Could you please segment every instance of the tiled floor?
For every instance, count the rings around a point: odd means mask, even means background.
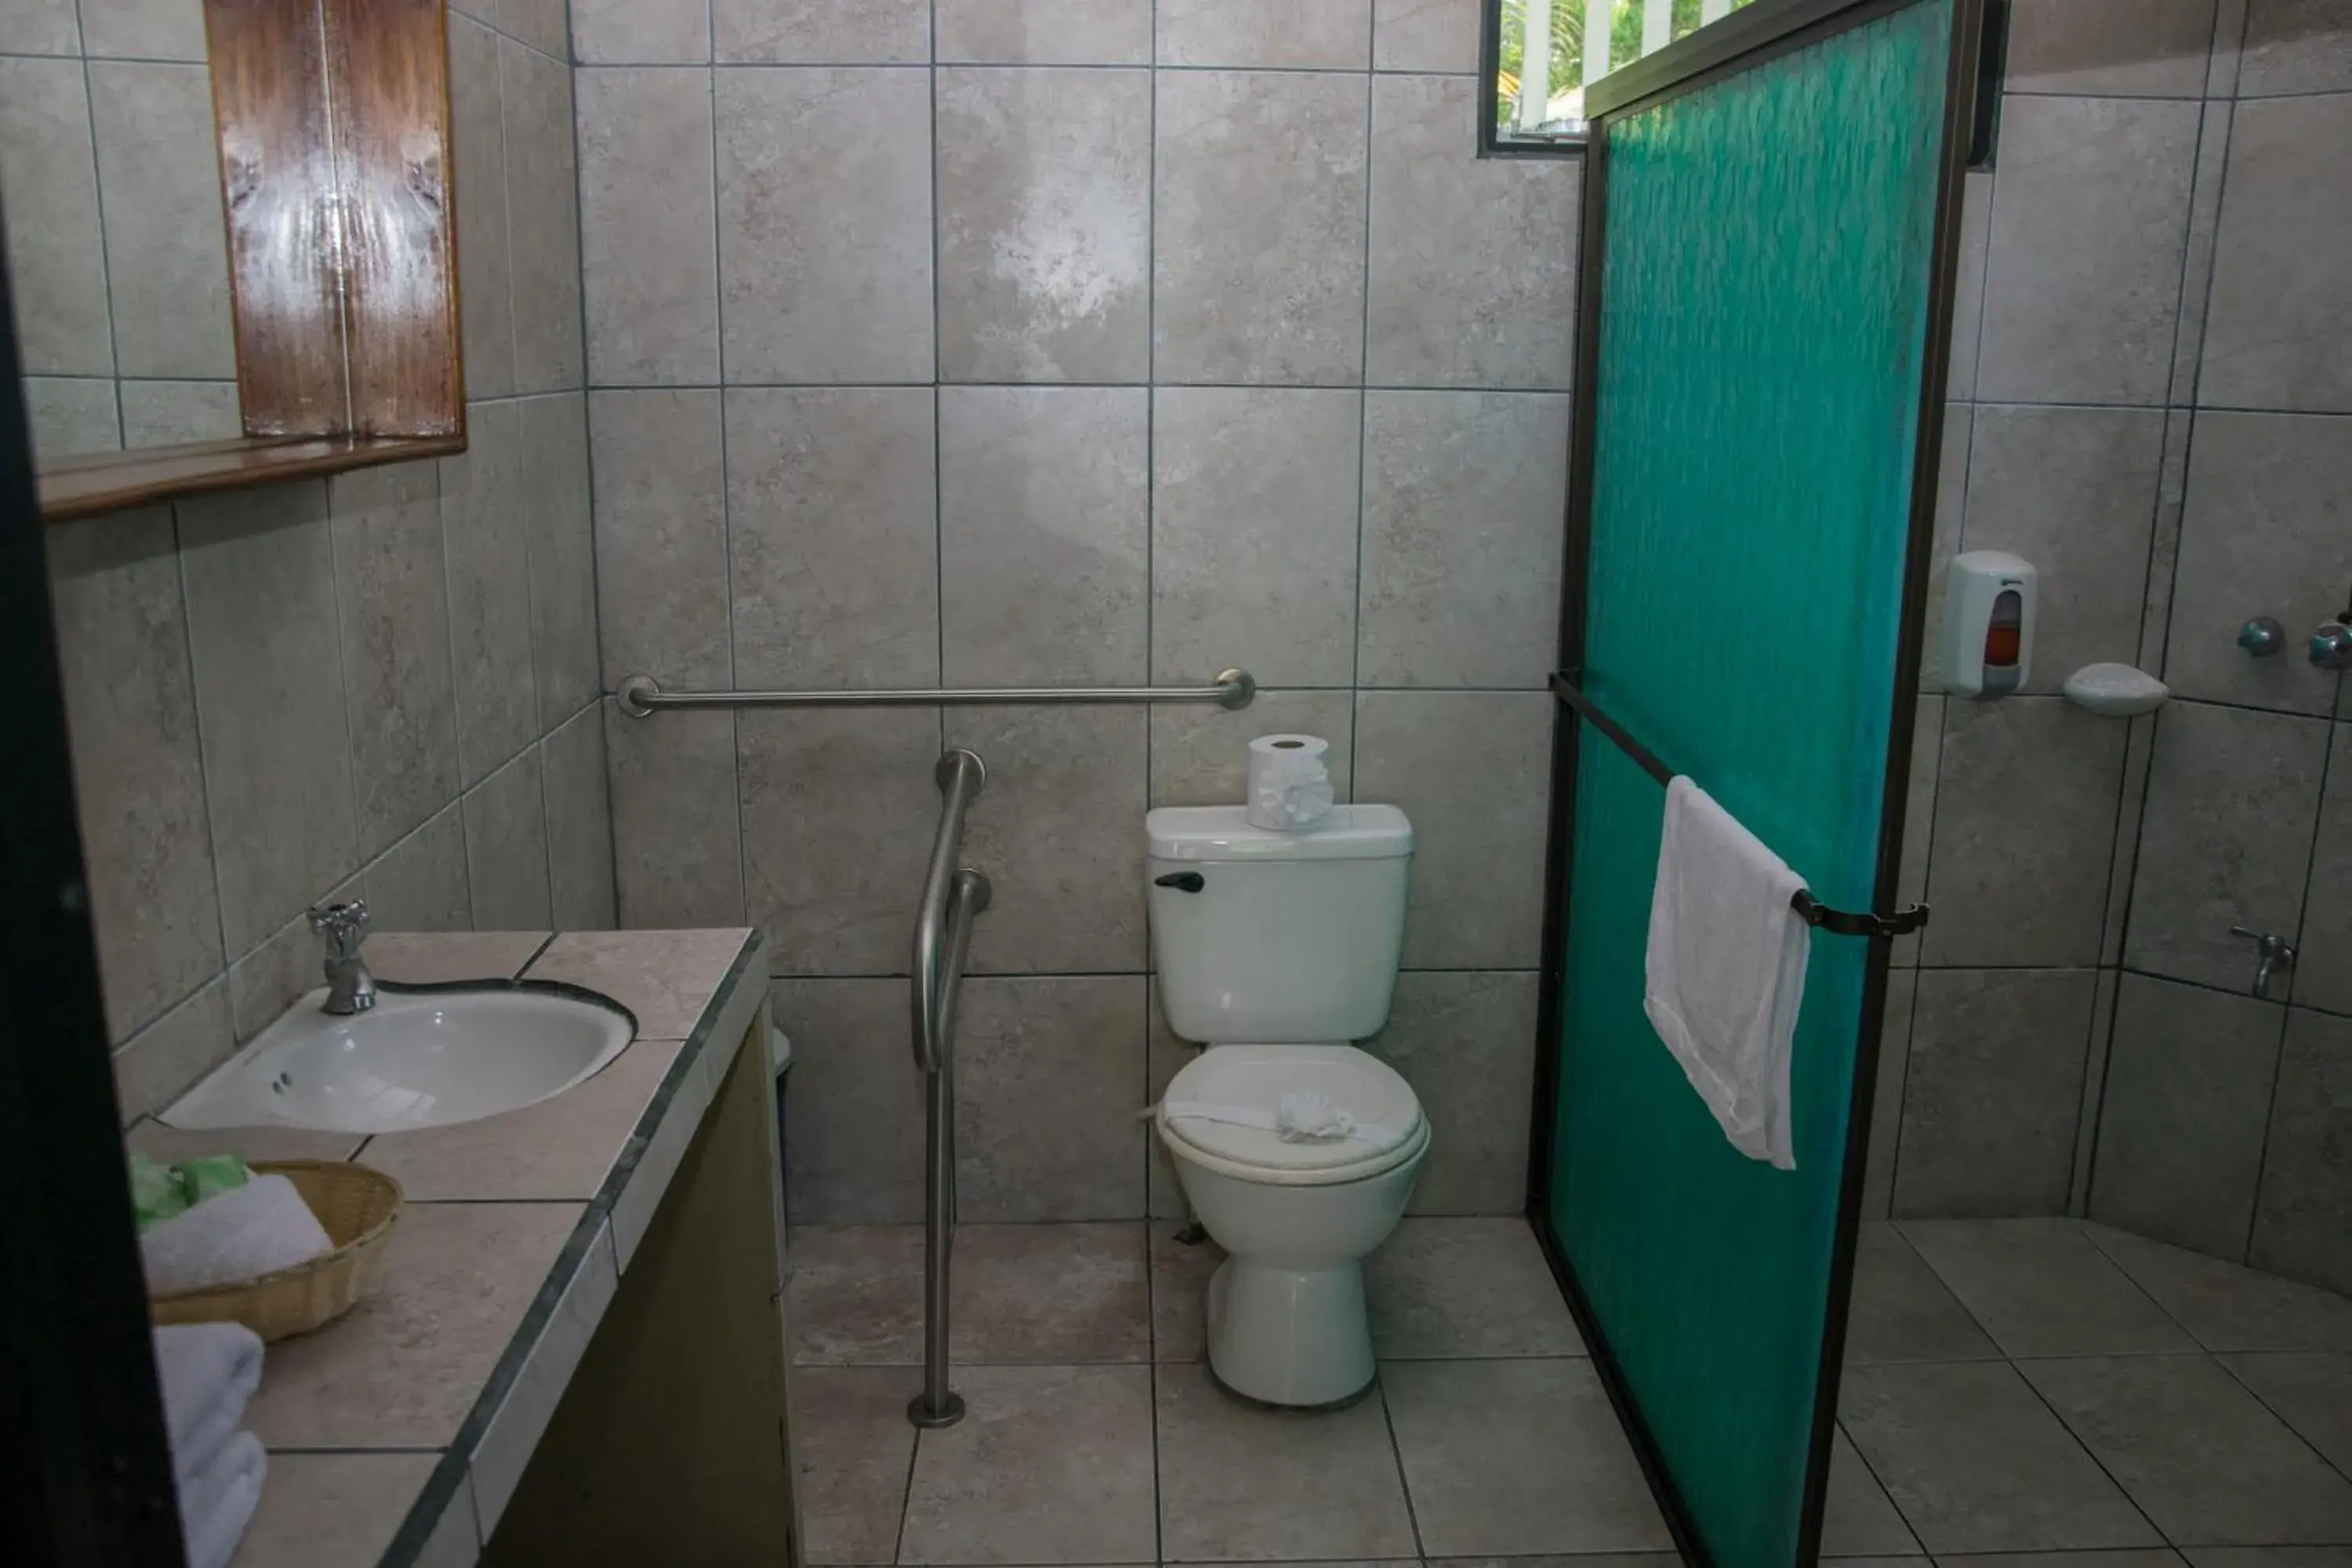
[[[793,1233],[796,1427],[811,1561],[823,1564],[1405,1563],[1453,1560],[1671,1553],[1669,1539],[1528,1227],[1517,1219],[1412,1219],[1374,1259],[1370,1272],[1381,1387],[1349,1412],[1304,1417],[1250,1411],[1218,1394],[1202,1373],[1200,1295],[1216,1250],[1178,1246],[1168,1225],[965,1226],[957,1237],[956,1382],[971,1412],[957,1427],[917,1435],[903,1413],[920,1379],[920,1231],[903,1227],[804,1227]],[[1824,1555],[1955,1561],[1992,1553],[2094,1552],[2075,1568],[2352,1567],[2352,1301],[2064,1220],[1877,1225],[1864,1237]]]

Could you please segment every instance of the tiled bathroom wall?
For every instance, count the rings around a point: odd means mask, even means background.
[[[568,66],[559,2],[545,16],[450,16],[470,445],[467,454],[52,525],[47,537],[90,893],[124,1118],[163,1105],[318,982],[319,944],[301,916],[314,900],[365,894],[383,929],[609,927],[614,908],[596,639]],[[168,7],[83,5],[84,27],[107,12],[160,14]]]
[[[971,746],[990,768],[966,843],[996,890],[976,932],[958,1048],[965,1219],[1129,1218],[1175,1202],[1134,1116],[1187,1053],[1157,1021],[1148,971],[1141,818],[1150,805],[1237,802],[1245,741],[1281,729],[1329,737],[1343,793],[1404,806],[1420,833],[1404,969],[1381,1050],[1414,1081],[1440,1132],[1415,1202],[1424,1213],[1516,1213],[1525,1201],[1550,700],[1569,415],[1578,165],[1476,159],[1476,0],[574,0],[588,360],[605,689],[640,671],[677,688],[1200,684],[1238,664],[1266,689],[1244,713],[1187,706],[667,713],[641,721],[607,710],[621,918],[634,926],[757,921],[772,933],[778,1015],[797,1043],[789,1127],[792,1204],[801,1221],[911,1221],[921,1215],[921,1096],[908,1042],[908,938],[939,806],[931,769],[942,746]]]
[[[20,313],[18,335],[37,451],[49,458],[239,435],[226,252],[202,5],[192,0],[14,0],[0,6],[0,192],[5,192],[8,263]]]
[[[1895,978],[1872,1163],[1871,1212],[1922,1215],[2080,1214],[2287,1275],[2352,1286],[2352,721],[2336,678],[2305,662],[2302,639],[2352,592],[2352,279],[2339,262],[2352,239],[2352,5],[2341,0],[2018,0],[1996,168],[1970,175],[1938,548],[2013,550],[2042,569],[2041,635],[2028,691],[1993,704],[1944,698],[1929,669],[1914,778],[1909,881],[1936,911]],[[2129,723],[2095,718],[2056,695],[2072,670],[2098,659],[2138,664],[2171,685],[2169,706]],[[2250,997],[2256,952],[2232,923],[2300,942],[2303,963],[2265,1002]],[[2233,644],[2239,624],[2258,613],[2276,616],[2292,639],[2284,656],[2256,662]]]

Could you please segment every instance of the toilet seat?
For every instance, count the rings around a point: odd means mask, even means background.
[[[1349,1045],[1213,1045],[1174,1076],[1154,1119],[1171,1153],[1235,1179],[1266,1185],[1324,1186],[1365,1180],[1419,1159],[1429,1142],[1429,1127],[1410,1085],[1386,1063]],[[1291,1142],[1267,1128],[1168,1113],[1169,1103],[1228,1106],[1271,1115],[1286,1094],[1319,1094],[1379,1137]]]

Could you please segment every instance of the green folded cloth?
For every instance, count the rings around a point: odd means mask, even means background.
[[[248,1166],[235,1155],[205,1156],[165,1166],[133,1153],[128,1157],[136,1227],[142,1233],[159,1221],[171,1217],[215,1195],[244,1184],[252,1174]]]

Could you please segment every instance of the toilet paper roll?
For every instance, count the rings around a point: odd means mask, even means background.
[[[1273,831],[1297,831],[1311,827],[1328,816],[1336,795],[1324,758],[1328,747],[1322,738],[1299,733],[1260,736],[1250,742],[1245,815],[1251,825]]]

